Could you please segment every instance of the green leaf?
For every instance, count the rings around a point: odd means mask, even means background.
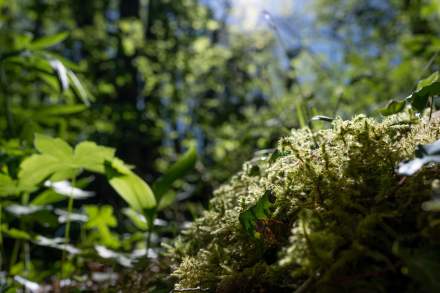
[[[73,154],[73,149],[68,143],[63,140],[59,138],[54,138],[41,134],[36,134],[35,136],[34,145],[38,151],[39,151],[43,154],[49,155],[54,157],[58,159],[70,162]]]
[[[135,226],[135,227],[139,229],[139,230],[146,231],[148,230],[148,224],[146,218],[141,214],[134,210],[130,208],[124,208],[123,210],[123,214],[127,216]]]
[[[115,158],[111,161],[105,161],[105,173],[110,184],[121,197],[134,209],[138,211],[154,208],[156,205],[156,200],[154,195],[148,184],[131,171],[121,160]]]
[[[66,168],[58,159],[52,156],[46,155],[33,155],[27,158],[22,162],[20,166],[20,170],[18,175],[19,179],[19,186],[22,188],[36,186],[41,182],[57,171],[61,170]]]
[[[416,92],[426,91],[430,90],[432,86],[438,87],[439,86],[438,84],[440,81],[440,75],[438,71],[433,73],[428,77],[427,78],[420,81],[417,86]],[[435,91],[434,94],[436,94]]]
[[[74,168],[76,167],[63,166],[66,168],[63,168],[54,172],[50,177],[49,179],[51,182],[55,182],[68,180],[72,178],[77,176],[80,172],[79,167]]]
[[[31,205],[37,205],[42,206],[51,204],[56,203],[62,201],[66,199],[66,197],[59,194],[50,189],[48,189],[41,193],[37,196],[31,201]]]
[[[194,168],[197,158],[197,153],[195,145],[192,145],[184,155],[182,156],[155,182],[152,187],[157,200],[159,202],[164,194],[171,188],[173,183],[178,179],[186,175],[190,170]]]
[[[93,228],[98,228],[102,226],[109,227],[116,227],[117,223],[117,221],[113,214],[113,209],[110,205],[105,205],[100,207],[92,205],[88,205],[84,207],[84,208],[89,218],[88,222],[86,223],[86,227],[90,229]]]
[[[395,100],[391,100],[386,107],[379,110],[379,111],[382,115],[387,116],[391,115],[396,114],[403,111],[405,108],[406,104],[406,100],[397,101]]]
[[[251,207],[240,214],[239,219],[242,226],[247,233],[255,238],[259,238],[256,230],[257,220],[267,219],[270,215],[270,210],[272,206],[271,199],[272,191],[266,191],[262,197]]]
[[[67,70],[67,76],[71,84],[71,87],[77,97],[80,98],[85,105],[90,105],[90,101],[94,99],[92,97],[91,95],[85,88],[82,84],[80,80],[74,72],[70,70]]]
[[[80,113],[88,109],[89,108],[85,105],[81,104],[75,104],[71,105],[58,105],[46,106],[38,108],[34,110],[33,110],[37,115],[42,116],[59,116],[70,115]]]
[[[435,96],[440,94],[440,76],[439,72],[435,72],[425,79],[419,82],[416,91],[412,94],[411,99],[411,105],[416,111],[421,112],[426,108],[428,101],[429,97]]]
[[[8,176],[4,174],[0,174],[0,197],[5,196],[17,195],[19,192],[20,191],[17,186],[17,182]]]
[[[8,237],[21,240],[31,240],[32,238],[32,236],[28,233],[24,231],[13,228],[7,228],[9,227],[5,224],[1,225],[1,232]]]
[[[86,213],[88,217],[88,220],[85,224],[85,228],[90,229],[96,229],[98,233],[103,244],[112,247],[120,247],[119,239],[111,232],[109,228],[117,226],[117,220],[113,214],[113,208],[107,205],[99,207],[92,205],[88,205],[84,207]]]
[[[22,33],[24,34],[19,33],[21,34],[15,34],[13,39],[13,43],[14,51],[20,51],[25,49],[28,47],[32,40],[32,34],[28,33]]]
[[[48,48],[53,46],[63,41],[67,38],[69,34],[67,32],[64,32],[49,36],[47,36],[43,37],[35,40],[29,44],[28,49],[33,50],[39,50]]]
[[[96,145],[95,143],[86,141],[81,143],[73,150],[69,144],[63,140],[58,138],[54,138],[40,134],[36,134],[34,142],[35,147],[42,154],[35,154],[25,159],[20,165],[19,178],[19,187],[28,186],[36,186],[42,181],[50,177],[50,180],[55,182],[71,178],[79,173],[83,169],[99,173],[105,173],[104,164],[105,160],[112,160],[114,156],[114,149]]]
[[[177,193],[173,191],[169,191],[162,196],[157,208],[159,211],[163,210],[168,207],[174,203],[176,199]]]
[[[85,169],[90,171],[99,173],[103,174],[105,172],[104,163],[106,161],[110,161],[114,158],[115,150],[112,148],[100,146],[97,145],[93,142],[86,141],[77,145],[75,149],[74,156],[74,161]]]

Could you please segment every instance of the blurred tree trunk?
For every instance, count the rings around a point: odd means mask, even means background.
[[[123,18],[131,17],[140,18],[140,10],[141,6],[140,5],[140,0],[121,0],[119,5],[120,17]]]

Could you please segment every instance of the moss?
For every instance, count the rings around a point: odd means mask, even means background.
[[[176,280],[175,289],[200,287],[219,292],[289,292],[297,290],[305,292],[381,292],[398,289],[402,291],[419,289],[417,278],[404,273],[408,262],[396,249],[396,243],[414,251],[439,245],[439,215],[421,210],[421,205],[432,197],[431,182],[440,175],[440,167],[431,165],[413,177],[403,178],[396,175],[394,171],[398,162],[411,157],[417,144],[430,143],[440,137],[439,121],[426,122],[424,119],[409,125],[403,116],[392,116],[381,123],[361,115],[349,121],[335,120],[330,129],[313,133],[309,130],[294,130],[292,135],[281,139],[273,156],[256,158],[244,165],[242,170],[227,183],[215,191],[208,210],[181,235],[169,252],[175,263],[173,274]],[[244,230],[239,221],[239,216],[255,204],[269,189],[275,197],[270,218],[259,224],[261,238],[252,237]]]

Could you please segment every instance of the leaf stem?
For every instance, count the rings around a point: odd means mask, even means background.
[[[66,243],[70,241],[70,237],[69,236],[70,234],[71,220],[70,216],[72,212],[73,208],[73,203],[74,201],[72,197],[70,197],[68,201],[68,205],[66,221],[65,236],[65,241]]]
[[[10,269],[14,266],[17,261],[19,251],[21,244],[21,240],[17,240],[19,239],[15,240],[14,246],[12,251],[10,260],[9,267]]]
[[[70,239],[71,217],[71,214],[73,210],[73,205],[74,201],[73,194],[76,182],[76,176],[72,176],[71,189],[71,193],[68,202],[65,232],[65,242],[66,246],[69,243]],[[66,252],[64,249],[62,254],[61,271],[61,280],[63,277],[65,272],[64,271],[64,266],[66,258]]]
[[[30,271],[31,258],[30,253],[30,245],[28,241],[24,239],[23,244],[23,251],[22,251],[25,271],[25,275],[27,278]],[[29,203],[30,194],[28,193],[24,193],[22,197],[22,205],[26,207]],[[21,230],[27,231],[30,230],[27,223],[23,221],[21,221],[20,226]]]

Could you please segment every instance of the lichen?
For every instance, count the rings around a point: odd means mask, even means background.
[[[412,158],[416,145],[430,143],[440,138],[440,121],[427,121],[422,119],[408,123],[408,119],[402,115],[388,118],[381,122],[360,115],[349,121],[335,120],[330,129],[315,132],[305,129],[292,131],[291,135],[280,140],[276,150],[271,156],[257,158],[243,165],[243,169],[227,183],[215,191],[208,210],[185,231],[168,251],[175,263],[173,274],[176,289],[197,288],[220,292],[292,292],[296,290],[305,292],[385,292],[398,289],[404,291],[424,286],[416,279],[406,273],[406,261],[395,248],[397,244],[415,251],[440,244],[439,215],[422,210],[422,203],[431,199],[431,182],[440,176],[440,168],[436,165],[428,166],[413,177],[401,177],[396,175],[395,168],[401,160]],[[275,197],[269,220],[259,223],[260,237],[251,237],[240,224],[239,217],[259,200],[269,189]]]

